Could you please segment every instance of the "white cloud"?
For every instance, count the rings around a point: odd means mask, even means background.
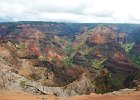
[[[89,22],[91,23],[98,22],[105,23],[103,22],[113,23],[117,22],[126,23],[140,23],[140,15],[139,10],[140,8],[139,3],[140,5],[140,0],[0,0],[0,21],[25,21],[33,20],[38,21],[57,21],[76,22]]]

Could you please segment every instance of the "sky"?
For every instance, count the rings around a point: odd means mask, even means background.
[[[52,21],[59,22],[86,23],[140,23],[140,0],[0,0],[0,22],[4,22],[23,21]]]

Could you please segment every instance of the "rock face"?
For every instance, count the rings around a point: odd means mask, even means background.
[[[123,72],[127,72],[128,73],[132,71],[132,72],[136,69],[132,63],[131,64],[130,60],[127,55],[124,51],[118,44],[115,44],[111,45],[113,44],[109,44],[105,46],[107,47],[106,50],[106,51],[110,51],[108,53],[108,60],[110,63],[110,64],[114,65],[114,71],[112,69],[112,72],[116,72],[115,71],[115,69],[118,73],[120,70],[120,74],[122,69]],[[111,70],[113,67],[111,68],[111,67],[107,69]],[[110,66],[108,65],[107,65],[108,67]]]
[[[52,33],[45,31],[47,32],[45,32],[39,28],[38,30],[38,27],[40,26],[32,25],[17,25],[16,28],[18,29],[13,28],[13,31],[11,32],[7,32],[7,34],[3,36],[2,35],[2,39],[9,41],[10,41],[15,44],[16,44],[16,47],[22,51],[20,52],[19,51],[19,56],[22,57],[26,56],[30,54],[30,56],[41,57],[39,56],[44,56],[48,55],[48,57],[47,59],[51,60],[55,58],[56,59],[60,60],[63,57],[61,56],[65,56],[64,50],[62,49],[64,45],[64,44],[60,42],[60,38],[57,36],[53,34],[54,30]],[[46,27],[48,26],[42,26],[42,28]],[[22,53],[21,52],[24,52],[24,54]]]
[[[122,43],[126,41],[125,35],[122,33],[118,33],[114,32],[111,28],[102,26],[100,27],[98,27],[94,28],[90,36],[88,37],[86,42],[89,47],[92,48],[93,48],[88,55],[88,56],[90,59],[90,61],[94,60],[94,64],[99,64],[102,63],[102,67],[107,68],[111,74],[112,78],[116,79],[119,82],[113,82],[114,86],[118,87],[119,89],[120,87],[122,88],[126,86],[128,86],[133,79],[133,73],[137,72],[137,69],[130,60],[126,53],[125,52],[119,44],[120,43]],[[128,81],[128,77],[131,77],[130,81],[129,79]],[[101,60],[104,59],[106,60]],[[96,60],[96,63],[95,62]],[[98,63],[99,62],[101,63]]]
[[[123,87],[121,88],[128,86],[133,79],[134,77],[133,78],[133,73],[136,73],[138,68],[135,67],[132,63],[127,55],[121,47],[121,45],[120,47],[117,43],[111,44],[112,43],[108,43],[106,44],[105,44],[97,48],[100,52],[103,57],[107,58],[103,63],[103,67],[108,69],[111,74],[112,79],[118,80],[117,81],[116,83],[114,80],[113,84],[118,88]],[[131,76],[131,79],[129,81],[128,83],[128,78],[130,78]],[[96,59],[98,58],[93,58]]]
[[[109,90],[109,83],[108,85],[109,81],[109,71],[105,68],[103,69],[102,69],[99,71],[94,79],[94,83],[96,87],[95,90],[96,88],[96,93],[107,93]]]
[[[131,82],[131,87],[133,87],[138,91],[140,91],[140,79],[136,79],[138,80],[133,80],[132,84]]]
[[[95,87],[91,81],[89,77],[88,79],[88,74],[84,73],[79,77],[80,78],[66,86],[66,89],[71,90],[73,90],[77,92],[77,93],[82,95],[83,94],[89,94],[95,92]]]
[[[73,63],[81,66],[89,66],[89,61],[79,52],[78,52],[74,55],[73,59]]]
[[[12,68],[18,69],[21,65],[20,60],[19,60],[17,56],[16,58],[16,53],[17,49],[16,48],[11,42],[6,42],[8,43],[0,43],[0,62],[4,64],[5,65],[10,66]]]
[[[86,41],[89,46],[92,46],[98,44],[103,44],[111,42],[113,43],[114,42],[122,43],[126,43],[127,39],[126,41],[126,37],[125,33],[116,33],[116,32],[112,30],[112,28],[104,26],[97,26],[99,27],[95,27],[92,31],[91,29],[91,34],[87,39],[87,41]]]
[[[2,71],[0,71],[0,90],[10,90],[23,91],[34,94],[40,94],[42,93],[50,95],[63,96],[69,96],[78,95],[78,93],[77,93],[73,90],[69,90],[65,89],[62,87],[51,87],[41,86],[39,83],[30,81],[21,76],[18,75],[12,72]]]
[[[115,33],[110,29],[106,27],[98,27],[94,28],[92,32],[94,33],[89,37],[88,37],[87,41],[88,45],[102,44],[106,43],[110,41],[114,41],[115,39]]]

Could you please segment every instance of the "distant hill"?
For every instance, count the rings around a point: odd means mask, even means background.
[[[117,28],[116,31],[119,32],[123,32],[127,34],[129,38],[129,34],[131,34],[131,38],[129,39],[135,40],[133,39],[136,35],[134,37],[133,33],[136,34],[137,34],[136,29],[139,29],[140,28],[140,24],[122,24],[116,23],[118,24],[110,23],[68,23],[52,22],[35,21],[22,21],[20,22],[1,22],[0,25],[0,33],[2,37],[6,35],[6,34],[10,34],[12,32],[16,31],[18,35],[18,32],[17,31],[21,29],[26,27],[35,29],[40,31],[44,33],[50,33],[55,34],[61,36],[66,36],[70,38],[73,38],[75,34],[80,33],[81,33],[81,34],[86,32],[91,29],[97,26],[112,26]]]

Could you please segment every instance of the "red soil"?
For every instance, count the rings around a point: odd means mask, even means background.
[[[140,100],[140,91],[136,91],[128,94],[126,93],[120,94],[116,94],[112,95],[114,94],[109,95],[109,94],[102,95],[98,95],[94,94],[88,95],[77,96],[69,97],[59,97],[44,95],[31,95],[26,93],[20,92],[10,91],[6,91],[8,92],[0,92],[0,100]]]

